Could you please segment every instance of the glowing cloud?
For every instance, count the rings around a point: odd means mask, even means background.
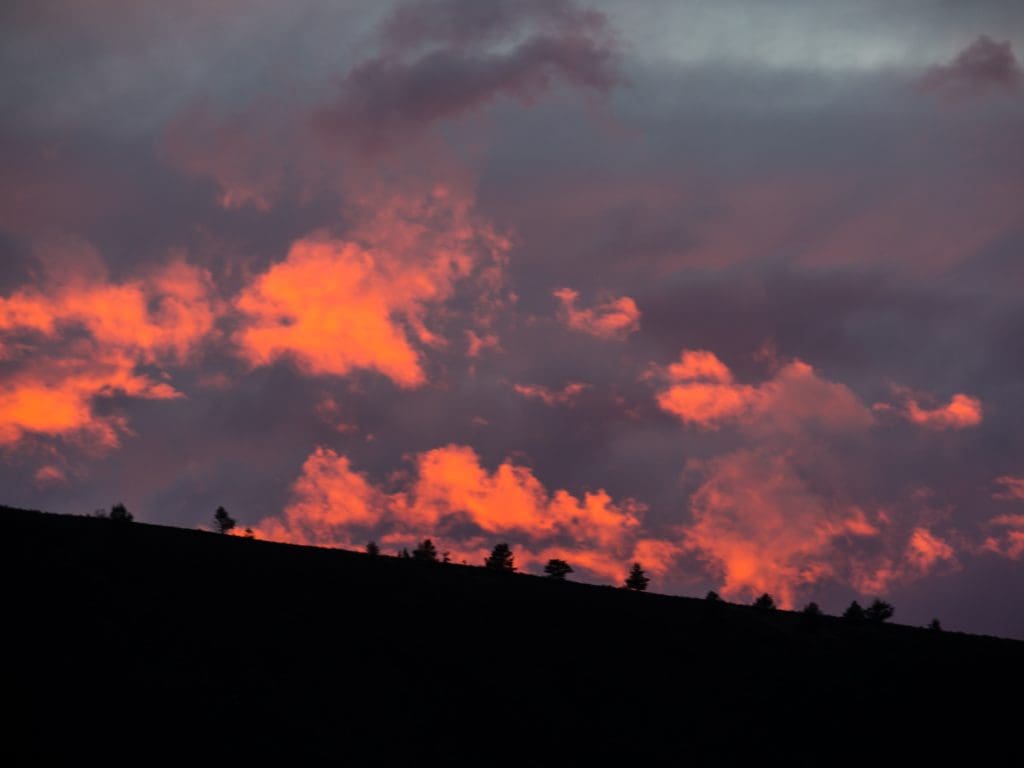
[[[821,379],[809,364],[796,360],[780,368],[773,378],[756,387],[734,383],[732,372],[711,351],[685,350],[677,363],[671,364],[663,373],[674,384],[656,394],[656,401],[661,409],[676,416],[685,423],[712,430],[726,423],[734,423],[759,430],[797,432],[812,426],[837,431],[862,429],[872,423],[871,413],[846,386]]]
[[[638,331],[641,314],[634,300],[626,296],[604,302],[591,308],[579,309],[576,305],[579,295],[577,291],[563,287],[552,294],[561,301],[561,317],[568,327],[597,337],[612,340],[623,340],[630,334]]]
[[[106,448],[115,447],[127,426],[122,416],[98,414],[94,408],[95,398],[117,395],[149,399],[172,399],[182,396],[169,384],[139,370],[139,366],[185,361],[200,341],[212,331],[217,310],[208,273],[176,259],[167,266],[132,282],[110,283],[98,269],[55,273],[44,288],[24,288],[0,300],[0,344],[13,368],[0,383],[0,443],[11,444],[31,434],[83,439],[83,443]]]
[[[692,524],[686,528],[685,543],[708,561],[710,567],[721,574],[723,595],[736,598],[769,592],[785,607],[793,607],[799,588],[836,574],[833,556],[837,540],[878,535],[878,531],[858,506],[824,499],[810,490],[786,458],[753,451],[740,451],[710,461],[706,468],[705,480],[691,498]]]
[[[341,546],[361,546],[370,538],[405,547],[427,536],[442,542],[459,556],[475,559],[482,546],[499,538],[517,542],[517,561],[524,565],[543,562],[544,558],[562,556],[596,576],[618,580],[638,544],[643,506],[630,499],[616,503],[603,489],[577,497],[562,489],[549,493],[529,468],[504,461],[492,472],[482,466],[478,455],[468,446],[447,445],[415,456],[413,476],[399,491],[387,494],[351,468],[348,458],[320,447],[305,461],[302,474],[292,487],[292,499],[281,518],[266,518],[256,529],[265,538],[302,543]],[[672,544],[659,550],[663,561],[668,559]]]
[[[900,412],[908,421],[926,428],[936,430],[963,429],[977,426],[983,420],[983,409],[980,399],[957,392],[946,405],[930,408],[922,407],[914,396],[907,394]],[[876,410],[884,411],[892,408],[884,404],[876,404]]]
[[[316,235],[294,242],[286,258],[255,278],[234,302],[244,319],[235,339],[244,357],[254,366],[265,365],[282,358],[291,360],[305,373],[343,375],[357,369],[375,370],[403,387],[417,387],[426,381],[421,354],[413,339],[426,346],[443,346],[447,341],[429,330],[425,321],[429,310],[452,297],[457,283],[483,271],[492,283],[508,243],[470,219],[467,202],[451,196],[447,189],[439,188],[424,202],[394,198],[382,201],[383,207],[347,241]]]
[[[571,404],[580,394],[588,388],[588,384],[577,382],[570,382],[558,391],[538,385],[531,385],[515,384],[513,388],[519,394],[526,398],[539,400],[548,406]]]
[[[992,494],[993,498],[1000,500],[1024,500],[1024,477],[1004,476],[996,478],[995,483],[1002,488]]]

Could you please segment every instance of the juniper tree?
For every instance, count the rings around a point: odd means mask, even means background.
[[[124,504],[119,502],[112,506],[109,515],[109,519],[118,522],[129,522],[133,521],[133,515],[129,512],[127,510]]]
[[[894,607],[890,604],[877,598],[864,612],[864,617],[869,621],[876,623],[883,623],[894,615]]]
[[[764,593],[756,599],[753,604],[754,607],[763,610],[773,610],[777,607],[774,600],[769,593]]]
[[[842,615],[843,619],[851,623],[859,623],[863,621],[865,616],[864,610],[855,599]]]
[[[626,588],[637,591],[645,591],[650,580],[645,573],[640,563],[636,561],[631,568],[625,583]]]
[[[545,574],[550,578],[557,580],[565,580],[567,575],[573,572],[572,568],[566,561],[559,559],[550,559],[544,568]]]
[[[226,534],[236,526],[236,521],[231,517],[223,506],[219,506],[214,513],[214,523],[218,532],[222,534]]]
[[[508,544],[506,543],[499,543],[493,549],[489,557],[485,558],[485,567],[489,569],[508,572],[514,572],[516,569],[514,563],[514,556]]]
[[[436,548],[431,539],[427,538],[422,541],[412,552],[413,559],[425,562],[437,562],[438,557]]]

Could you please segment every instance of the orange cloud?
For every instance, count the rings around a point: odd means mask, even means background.
[[[878,529],[856,505],[823,498],[810,489],[786,457],[765,452],[742,450],[713,460],[706,465],[704,482],[692,496],[690,504],[693,521],[685,530],[685,545],[703,558],[722,578],[722,594],[733,598],[750,597],[769,591],[783,607],[793,607],[799,588],[836,574],[833,555],[840,540],[878,535]]]
[[[810,365],[798,360],[785,365],[769,380],[756,387],[735,383],[731,371],[711,352],[699,350],[683,350],[679,362],[671,364],[662,373],[674,384],[656,394],[656,401],[661,409],[676,416],[685,423],[713,430],[725,423],[737,423],[763,431],[797,432],[812,425],[837,431],[862,429],[872,423],[871,413],[846,386],[821,379]]]
[[[958,393],[953,396],[948,404],[932,409],[923,408],[912,398],[907,401],[905,415],[912,422],[928,428],[939,430],[952,429],[961,429],[976,426],[981,423],[983,414],[981,401],[977,398]]]
[[[107,448],[116,446],[127,425],[121,416],[96,413],[95,399],[117,395],[149,399],[173,399],[182,395],[159,376],[139,371],[139,367],[184,361],[211,331],[217,314],[210,276],[206,272],[179,259],[138,279],[111,284],[99,268],[53,273],[43,288],[26,287],[0,299],[0,341],[12,368],[0,384],[0,444],[12,444],[31,434],[83,439],[88,443]],[[87,252],[82,261],[98,264],[94,254]]]
[[[492,283],[496,279],[493,271],[509,243],[470,219],[467,202],[452,196],[446,189],[436,188],[426,202],[392,198],[381,200],[381,208],[346,241],[318,235],[295,241],[285,259],[253,279],[234,303],[245,319],[235,338],[243,356],[254,366],[266,365],[283,358],[291,360],[305,373],[343,375],[358,369],[378,371],[403,387],[416,387],[427,381],[419,345],[443,346],[447,341],[427,328],[427,312],[452,297],[457,283],[477,272]]]
[[[994,517],[989,522],[989,526],[1000,530],[997,534],[986,538],[982,545],[982,549],[1013,559],[1018,559],[1024,556],[1024,514],[1007,514]]]
[[[638,331],[641,314],[634,300],[626,296],[604,302],[590,308],[580,309],[575,306],[579,296],[577,291],[563,287],[552,294],[561,301],[561,318],[571,328],[601,338],[612,340],[623,340],[630,334]]]
[[[993,493],[993,498],[1000,500],[1024,500],[1024,477],[1002,476],[995,479],[995,483],[1003,487],[1002,489]]]
[[[519,394],[529,399],[538,399],[546,405],[551,406],[570,404],[584,391],[590,386],[586,383],[570,382],[558,391],[538,385],[530,385],[516,384],[512,387]]]
[[[502,538],[516,542],[517,561],[524,566],[560,556],[595,576],[618,581],[638,544],[643,506],[630,499],[616,503],[603,489],[578,497],[561,488],[550,493],[528,468],[505,460],[493,472],[482,466],[478,455],[468,446],[448,445],[416,455],[413,476],[395,493],[386,493],[352,468],[347,457],[320,447],[304,463],[302,474],[292,487],[292,498],[281,518],[269,517],[256,528],[260,537],[291,542],[337,546],[360,546],[370,538],[405,547],[427,536],[443,542],[456,559],[480,560],[477,555]],[[670,557],[671,544],[658,550],[663,568]],[[641,551],[655,552],[653,543],[641,544]]]

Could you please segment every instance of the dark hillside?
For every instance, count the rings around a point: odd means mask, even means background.
[[[815,765],[910,760],[910,765],[968,750],[980,765],[997,753],[1017,753],[1024,677],[1024,643],[899,626],[854,626],[826,617],[809,626],[799,614],[497,573],[478,568],[262,542],[197,531],[1,508],[7,639],[5,750],[37,766],[106,757],[141,764],[183,756],[190,761],[261,759],[290,764],[579,764],[727,764],[755,758],[766,764]]]

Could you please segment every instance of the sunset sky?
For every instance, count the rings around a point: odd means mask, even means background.
[[[455,560],[479,563],[496,542],[509,541],[520,569],[537,573],[552,556],[572,563],[576,580],[621,584],[632,561],[645,565],[655,591],[749,601],[766,590],[785,608],[816,601],[830,614],[880,596],[896,605],[895,620],[1024,638],[1024,7],[1018,2],[669,0],[423,0],[397,3],[279,0],[15,0],[0,11],[0,503],[81,515],[122,500],[139,521],[208,527],[219,504],[263,539],[356,548],[373,539],[389,554],[429,536]]]

